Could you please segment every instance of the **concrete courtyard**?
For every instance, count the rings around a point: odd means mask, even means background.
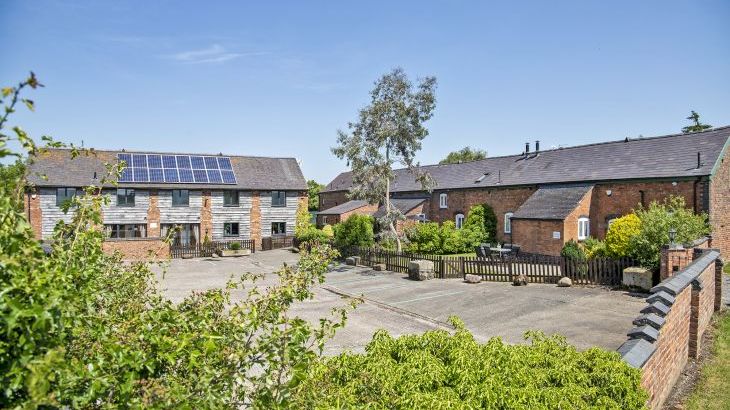
[[[295,305],[293,312],[303,318],[313,321],[329,315],[332,308],[346,305],[349,297],[363,296],[366,301],[349,315],[347,325],[327,344],[326,353],[335,354],[344,350],[362,351],[376,330],[385,329],[394,336],[410,333],[418,333],[433,329],[449,329],[448,318],[453,315],[459,316],[479,341],[498,336],[511,343],[521,343],[526,330],[541,330],[548,334],[558,333],[567,337],[568,341],[581,349],[596,345],[613,351],[624,342],[634,319],[645,305],[644,295],[632,295],[626,292],[584,287],[559,288],[554,285],[530,284],[524,287],[515,287],[507,283],[490,283],[468,284],[458,279],[436,280],[420,282],[407,279],[406,275],[392,272],[376,272],[364,267],[339,266],[327,275],[326,282],[314,289],[315,299]],[[160,271],[159,276],[165,295],[175,302],[180,301],[192,291],[222,287],[231,276],[247,272],[266,274],[259,286],[266,286],[278,282],[274,273],[283,263],[295,264],[299,256],[285,250],[274,250],[240,258],[172,260],[164,274]],[[234,299],[242,295],[234,293]]]

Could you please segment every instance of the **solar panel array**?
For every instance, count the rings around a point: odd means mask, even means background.
[[[117,155],[119,161],[124,161],[126,165],[118,182],[162,183],[207,184],[236,184],[236,178],[233,171],[230,157],[182,155],[148,154],[121,153]]]

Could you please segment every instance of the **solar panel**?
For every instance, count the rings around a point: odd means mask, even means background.
[[[186,183],[236,184],[236,178],[232,168],[230,157],[186,155],[139,154],[133,153],[120,153],[116,155],[119,161],[124,161],[126,165],[119,178],[119,182]]]

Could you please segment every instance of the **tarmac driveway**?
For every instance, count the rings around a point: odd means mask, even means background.
[[[362,296],[366,301],[349,315],[347,325],[327,344],[326,353],[335,354],[344,350],[362,351],[376,330],[384,329],[395,336],[410,333],[418,333],[433,329],[449,329],[448,318],[453,315],[459,316],[479,341],[484,341],[496,335],[511,343],[521,343],[526,330],[541,330],[548,334],[559,333],[566,336],[569,342],[581,349],[596,345],[615,351],[626,339],[626,334],[632,327],[631,322],[645,305],[644,295],[631,295],[626,292],[584,287],[558,288],[554,285],[533,284],[523,287],[514,287],[507,283],[490,283],[468,284],[458,279],[436,279],[422,282],[409,280],[406,275],[392,272],[377,272],[365,267],[338,266],[334,271],[328,273],[325,284],[314,289],[315,299],[295,305],[292,312],[315,323],[320,317],[327,317],[333,307],[346,305],[348,297]],[[249,257],[236,258],[177,260],[171,261],[164,275],[159,271],[161,286],[168,297],[177,303],[192,291],[223,287],[230,276],[245,272],[266,273],[260,287],[276,283],[277,277],[273,274],[282,263],[296,264],[298,255],[282,250],[255,253]],[[234,299],[242,294],[234,294]]]

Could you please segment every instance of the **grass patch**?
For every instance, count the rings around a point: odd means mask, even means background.
[[[713,347],[713,357],[702,367],[700,379],[694,391],[687,402],[687,408],[695,410],[704,409],[730,409],[730,314],[726,313],[721,316],[719,320]]]

